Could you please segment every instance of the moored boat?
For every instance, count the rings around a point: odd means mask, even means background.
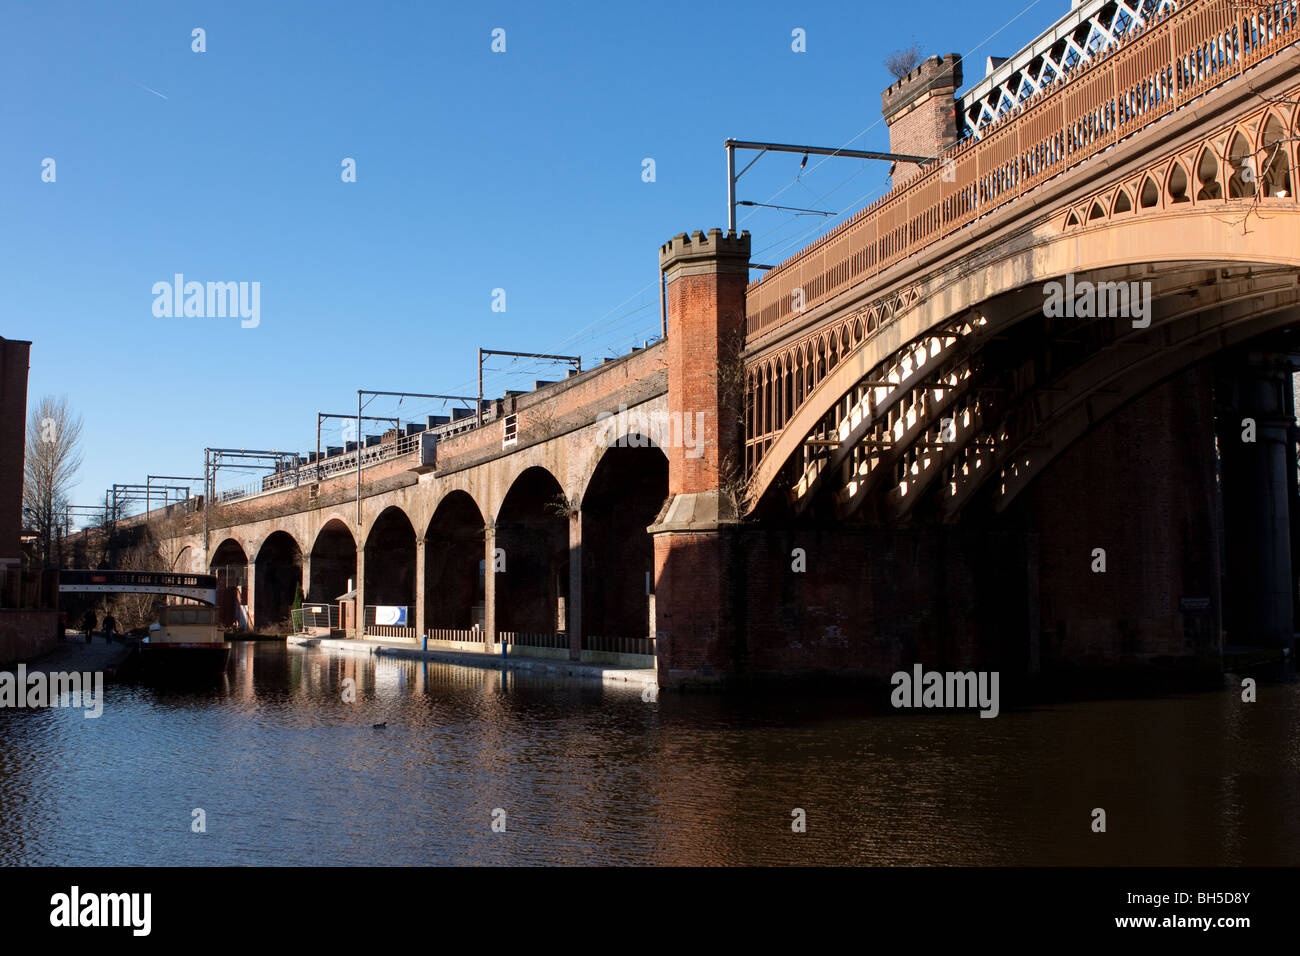
[[[225,641],[216,621],[216,610],[212,605],[172,604],[160,607],[158,622],[150,626],[148,637],[142,640],[139,646],[141,673],[145,680],[155,682],[186,681],[213,679],[222,674],[230,657],[231,645]]]

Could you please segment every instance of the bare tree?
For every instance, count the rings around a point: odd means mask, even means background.
[[[56,545],[71,484],[82,462],[80,447],[82,418],[72,414],[65,397],[47,396],[42,398],[29,417],[26,434],[23,503],[23,523],[36,534],[38,559],[43,567],[55,567],[57,550]]]
[[[122,593],[113,595],[108,602],[109,608],[116,619],[119,631],[126,632],[147,626],[157,618],[157,608],[163,601],[158,595]],[[136,571],[170,571],[159,551],[159,543],[147,525],[138,542],[125,550],[118,558],[118,569]]]
[[[907,76],[921,62],[922,52],[919,43],[914,42],[908,47],[893,51],[884,59],[884,66],[896,79],[900,80]]]

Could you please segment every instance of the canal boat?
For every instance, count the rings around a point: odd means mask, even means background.
[[[141,674],[146,681],[165,682],[213,679],[223,674],[232,649],[217,625],[217,609],[209,605],[187,604],[167,604],[159,608],[159,620],[150,626],[149,633],[139,644]]]

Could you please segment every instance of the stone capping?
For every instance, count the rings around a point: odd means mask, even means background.
[[[650,534],[703,532],[716,531],[721,527],[735,525],[740,523],[730,497],[717,489],[703,492],[675,495],[666,502],[654,524],[646,528]]]
[[[668,281],[687,274],[744,273],[747,277],[750,254],[750,233],[746,230],[739,233],[729,230],[724,234],[720,228],[712,228],[707,235],[698,229],[692,234],[681,233],[660,247],[659,259],[661,272],[668,273]]]
[[[882,113],[887,121],[927,93],[937,89],[950,89],[954,92],[962,84],[962,59],[960,54],[950,53],[942,57],[933,56],[925,60],[905,77],[899,80],[881,93]]]

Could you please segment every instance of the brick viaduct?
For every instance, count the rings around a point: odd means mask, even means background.
[[[1264,25],[1222,0],[1195,0],[973,140],[960,141],[932,100],[956,83],[953,58],[931,59],[884,98],[893,140],[917,152],[918,123],[942,162],[901,176],[890,195],[751,284],[748,233],[680,234],[659,249],[667,300],[667,340],[530,394],[508,395],[487,424],[441,438],[432,463],[407,453],[366,468],[358,505],[355,472],[210,507],[205,541],[199,513],[166,530],[180,567],[246,565],[253,622],[281,617],[297,580],[312,600],[332,600],[355,578],[358,604],[411,606],[413,635],[450,632],[489,647],[504,633],[574,658],[652,635],[660,684],[670,687],[797,675],[881,676],[912,666],[1002,669],[1007,678],[1170,670],[1218,675],[1225,642],[1276,649],[1292,644],[1296,495],[1292,330],[1300,326],[1300,216],[1294,179],[1300,111],[1295,3]],[[1148,323],[1087,314],[1058,321],[1044,310],[1046,282],[1145,282],[1152,298]],[[644,427],[606,418],[621,408],[662,421],[702,420],[704,443],[638,440]],[[1247,417],[1259,432],[1242,441]]]

